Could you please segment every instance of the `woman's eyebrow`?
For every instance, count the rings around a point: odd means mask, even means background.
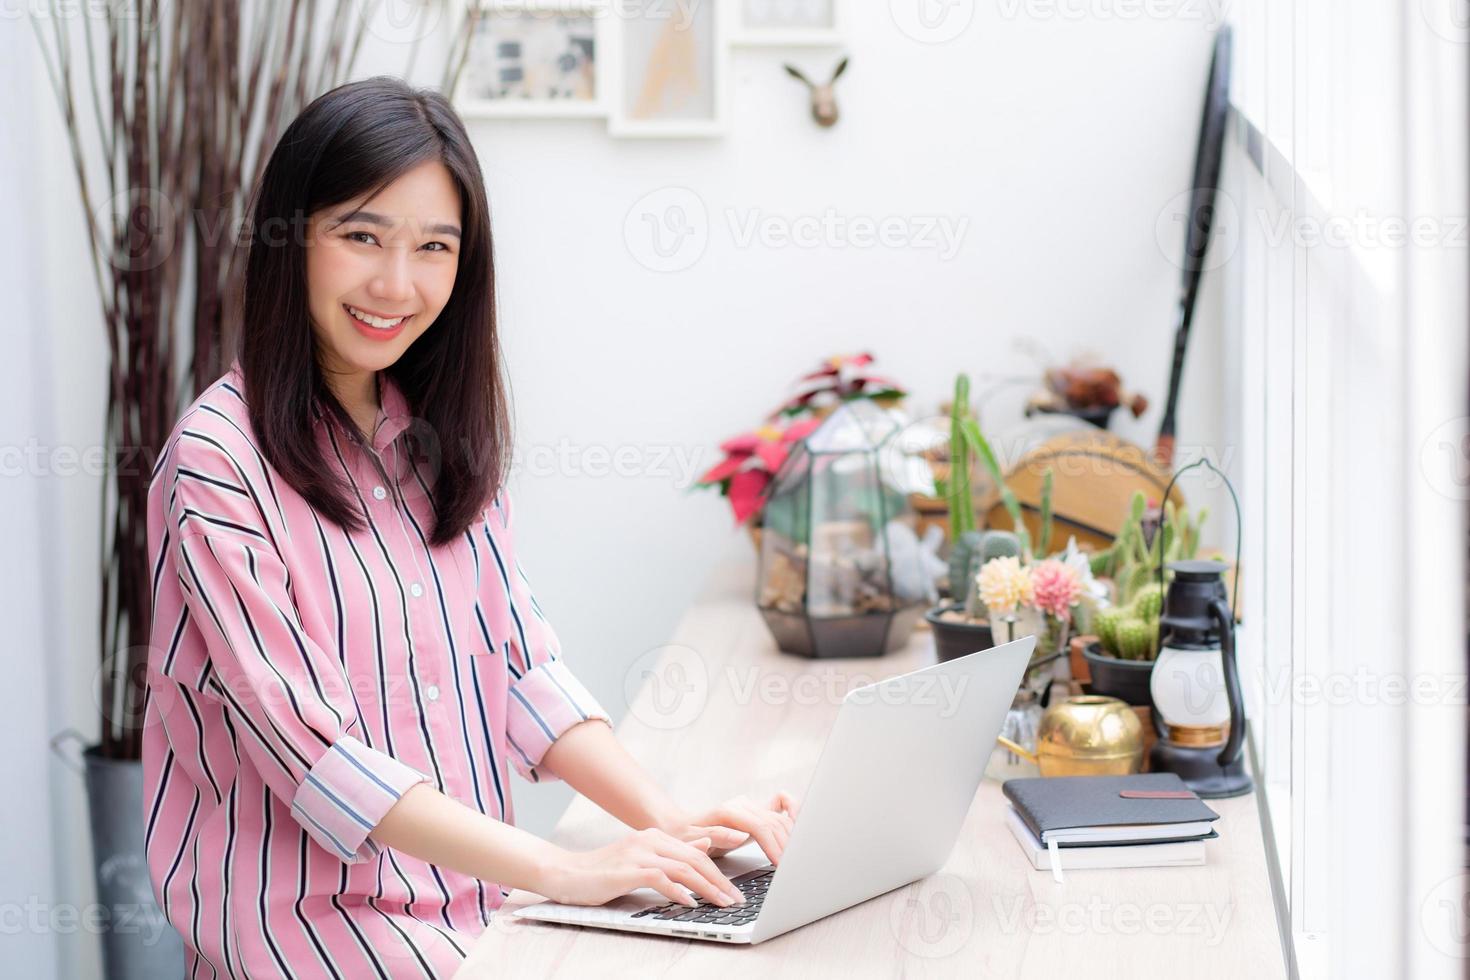
[[[377,213],[359,210],[355,210],[340,217],[335,224],[339,225],[354,221],[364,222],[381,227],[392,227],[395,221]],[[430,234],[443,234],[457,238],[461,238],[461,231],[457,225],[441,223],[427,225],[424,230]]]

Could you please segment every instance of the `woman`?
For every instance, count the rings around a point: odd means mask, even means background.
[[[253,207],[241,347],[230,371],[201,395],[177,423],[152,478],[148,516],[154,611],[145,743],[147,850],[156,897],[189,948],[189,976],[336,978],[450,976],[510,889],[519,886],[567,903],[599,904],[642,886],[691,905],[690,893],[728,905],[735,890],[710,859],[752,838],[778,862],[797,808],[784,792],[761,805],[741,797],[704,810],[674,803],[615,741],[607,714],[568,669],[517,559],[513,504],[503,484],[511,437],[495,320],[490,223],[479,165],[461,122],[443,97],[385,77],[345,85],[317,99],[287,128],[266,167]],[[531,781],[563,780],[637,832],[596,850],[570,853],[515,827],[506,763]]]

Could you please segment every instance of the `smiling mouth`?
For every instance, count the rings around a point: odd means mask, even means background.
[[[340,304],[348,316],[362,326],[371,330],[381,331],[386,333],[396,331],[405,325],[414,314],[409,314],[394,318],[385,318],[359,310],[347,304]]]

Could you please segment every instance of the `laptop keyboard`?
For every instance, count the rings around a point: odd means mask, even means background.
[[[761,909],[771,876],[775,870],[774,866],[770,865],[739,875],[731,880],[746,898],[745,904],[722,907],[701,899],[697,908],[677,903],[671,903],[642,910],[631,914],[632,918],[647,917],[658,919],[739,926],[753,921]]]

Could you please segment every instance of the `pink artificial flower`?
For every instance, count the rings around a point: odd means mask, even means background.
[[[1071,622],[1071,608],[1078,600],[1083,590],[1083,582],[1076,568],[1064,562],[1050,558],[1031,567],[1033,604],[1039,611],[1052,615],[1064,622]]]

